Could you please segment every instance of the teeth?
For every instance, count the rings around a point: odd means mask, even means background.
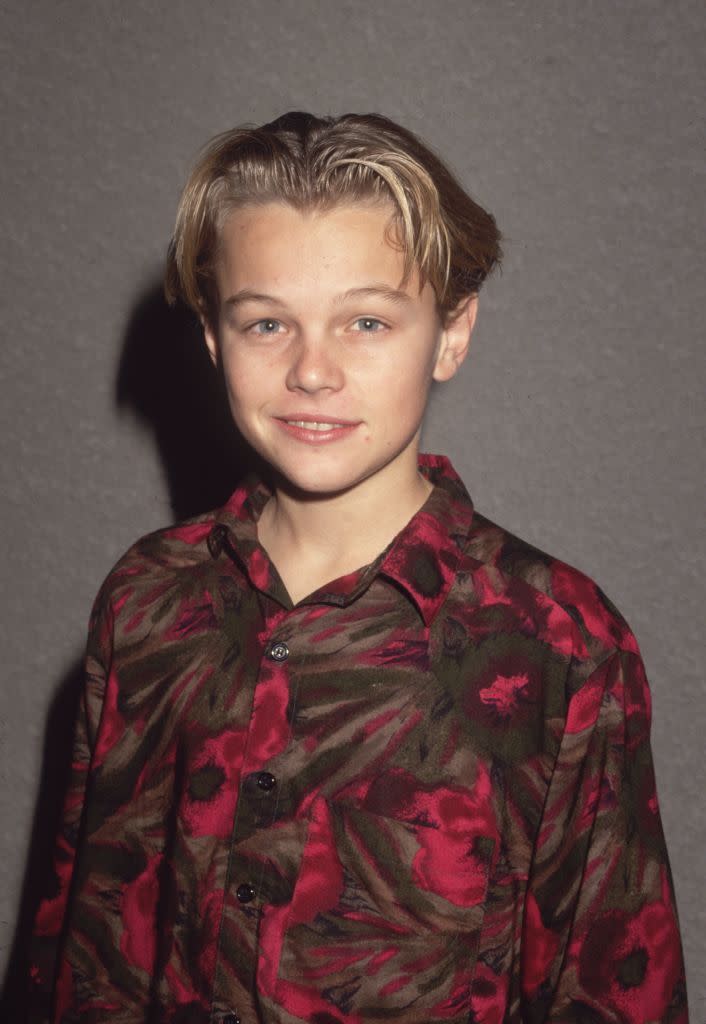
[[[315,430],[324,431],[332,429],[340,428],[344,425],[322,422],[300,421],[290,420],[286,420],[287,423],[301,428]]]

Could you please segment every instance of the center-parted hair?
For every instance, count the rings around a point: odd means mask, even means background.
[[[416,266],[422,286],[428,280],[435,291],[440,316],[444,324],[462,300],[476,292],[501,257],[500,234],[494,218],[468,195],[447,167],[415,134],[378,113],[321,117],[293,110],[262,126],[245,125],[215,136],[205,147],[188,180],[181,197],[167,260],[164,291],[170,304],[179,298],[213,325],[217,319],[218,299],[215,274],[223,225],[231,213],[241,206],[281,201],[297,209],[326,210],[343,203],[370,201],[393,203],[393,211],[387,239],[404,253],[404,282]]]

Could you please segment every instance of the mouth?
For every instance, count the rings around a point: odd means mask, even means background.
[[[298,441],[313,444],[325,443],[347,437],[360,426],[360,421],[347,421],[336,419],[318,419],[305,415],[295,416],[289,417],[274,417],[276,421],[287,435]]]
[[[291,419],[284,419],[281,421],[289,425],[303,429],[321,431],[329,431],[335,429],[343,429],[355,425],[351,422],[335,421],[322,421]]]

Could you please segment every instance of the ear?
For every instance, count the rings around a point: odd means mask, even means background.
[[[442,330],[436,359],[433,371],[433,379],[437,381],[445,381],[453,377],[466,357],[469,348],[471,335],[475,323],[479,297],[475,294],[461,300],[452,315],[447,327]]]
[[[204,315],[200,315],[200,320],[204,333],[204,338],[213,364],[217,369],[219,362],[219,351],[217,335]]]

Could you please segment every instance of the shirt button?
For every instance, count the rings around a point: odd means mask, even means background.
[[[239,885],[236,891],[236,898],[243,904],[251,902],[255,896],[255,891],[253,887],[246,883]]]
[[[276,784],[276,780],[275,776],[268,772],[264,771],[257,775],[257,784],[260,789],[266,792],[268,792],[272,790]]]
[[[289,656],[289,649],[285,642],[277,641],[270,646],[268,653],[271,659],[280,662],[285,661]]]

